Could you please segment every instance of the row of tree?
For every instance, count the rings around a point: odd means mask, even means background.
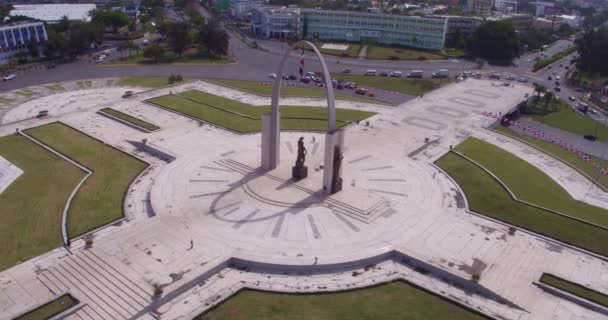
[[[576,40],[579,56],[577,62],[577,66],[579,70],[588,73],[594,73],[602,75],[608,75],[608,27],[598,28],[591,28],[585,31],[583,35]]]

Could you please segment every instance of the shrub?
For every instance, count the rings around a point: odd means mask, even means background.
[[[401,59],[397,56],[391,56],[390,55],[389,60],[399,60]]]
[[[345,57],[350,57],[350,55],[348,53],[344,52],[340,54],[342,55],[340,56]]]
[[[422,61],[427,60],[427,58],[423,56],[418,56],[417,60]]]
[[[480,274],[473,274],[471,278],[472,278],[473,281],[479,281],[481,277]]]

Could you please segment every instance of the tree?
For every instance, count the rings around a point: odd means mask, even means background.
[[[608,28],[605,27],[598,30],[588,29],[581,37],[577,38],[576,43],[578,46],[579,57],[577,66],[582,70],[591,73],[598,73],[604,75],[608,74],[608,54]]]
[[[47,35],[48,39],[43,52],[46,57],[51,58],[60,57],[64,57],[67,52],[68,44],[63,34],[58,33],[51,29],[47,29]]]
[[[573,31],[572,29],[573,29],[570,25],[566,23],[561,23],[563,24],[560,24],[557,30],[557,33],[562,36],[566,36],[570,35]]]
[[[548,107],[549,103],[551,103],[551,102],[554,98],[555,97],[553,92],[549,91],[547,91],[544,96],[545,103],[545,107]]]
[[[165,48],[157,44],[151,44],[144,48],[143,53],[144,57],[149,59],[153,59],[155,64],[156,63],[165,56]]]
[[[546,92],[546,88],[543,85],[537,84],[534,87],[534,92],[536,92],[539,99],[541,93],[545,93]]]
[[[199,33],[199,44],[201,47],[201,51],[205,51],[208,55],[217,54],[226,54],[228,50],[229,40],[229,36],[225,29],[222,28],[217,20],[213,19],[210,19],[207,24],[202,27]]]
[[[469,46],[469,52],[475,57],[481,57],[492,60],[505,62],[510,61],[514,58],[519,56],[521,51],[521,45],[518,37],[510,23],[491,21],[493,22],[487,22],[478,27],[473,34]]]
[[[180,57],[188,46],[190,42],[189,35],[189,26],[184,23],[172,23],[168,26],[167,35],[167,40],[168,44],[175,53]]]
[[[27,46],[29,54],[32,58],[37,58],[39,55],[39,46],[36,40],[35,39],[31,39]]]
[[[107,27],[112,27],[113,32],[117,32],[118,29],[128,24],[129,20],[128,16],[123,11],[117,10],[101,10],[97,9],[90,12],[92,22],[101,24]]]
[[[64,15],[56,25],[56,30],[59,32],[67,32],[70,28],[70,21],[68,17]]]

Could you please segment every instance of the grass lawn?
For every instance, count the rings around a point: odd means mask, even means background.
[[[394,47],[386,47],[373,45],[369,45],[367,51],[367,59],[390,60],[432,60],[445,59],[441,56],[427,51]]]
[[[236,62],[232,57],[224,55],[217,57],[209,58],[211,57],[202,56],[198,54],[198,49],[187,49],[181,57],[178,56],[170,50],[165,50],[166,53],[164,57],[156,62],[152,59],[144,58],[143,52],[138,55],[133,55],[129,57],[124,57],[117,60],[110,60],[96,65],[99,66],[118,66],[122,65],[155,64],[223,64],[234,63]]]
[[[16,94],[23,96],[28,98],[33,96],[38,95],[38,93],[30,89],[23,89],[21,90],[15,91]]]
[[[87,179],[74,198],[68,213],[68,236],[72,238],[123,217],[123,199],[128,190],[130,184],[139,173],[146,168],[147,164],[129,155],[102,143],[74,129],[59,122],[50,124],[26,130],[28,134],[93,171],[92,175]]]
[[[447,153],[435,163],[448,173],[463,189],[469,202],[470,208],[476,212],[544,235],[603,255],[608,257],[608,231],[543,210],[514,201],[498,182],[484,171],[465,159],[453,153]]]
[[[121,86],[131,86],[152,88],[156,88],[166,86],[172,84],[168,82],[168,77],[125,77],[119,79],[116,83],[116,85]],[[182,80],[186,81],[193,80],[192,78],[185,78]]]
[[[590,289],[584,286],[568,281],[547,273],[543,273],[539,282],[549,285],[567,292],[579,297],[592,301],[603,306],[608,307],[608,295],[606,295]]]
[[[574,110],[563,101],[555,99],[546,107],[544,102],[537,103],[530,107],[527,107],[525,116],[541,123],[573,133],[578,135],[595,134],[597,129],[597,136],[599,140],[604,141],[608,140],[608,128],[594,120],[579,113]]]
[[[108,79],[106,82],[106,86],[110,86],[114,85],[114,80],[112,79]]]
[[[186,115],[241,133],[258,132],[261,128],[261,115],[270,111],[270,106],[254,106],[196,90],[191,90],[175,95],[167,95],[147,100],[153,103]],[[281,125],[282,129],[323,131],[327,128],[327,110],[323,107],[291,106],[282,106],[281,111]],[[346,109],[336,109],[336,122],[339,127],[346,125],[350,122],[365,119],[375,114],[370,112]]]
[[[92,81],[88,80],[84,81],[79,81],[76,83],[79,89],[87,89],[92,87]]]
[[[491,144],[475,138],[470,138],[456,147],[456,149],[488,169],[508,186],[518,199],[528,202],[597,224],[608,227],[608,210],[581,202],[574,199],[556,182],[543,172],[524,160],[511,153]]]
[[[49,85],[46,85],[46,88],[52,91],[64,91],[65,89],[62,85],[58,84],[53,84]]]
[[[146,129],[150,131],[152,131],[160,129],[160,127],[129,115],[119,111],[109,108],[102,108],[101,111],[108,114],[123,120],[141,127]]]
[[[13,320],[36,320],[49,319],[53,316],[58,314],[79,303],[78,301],[69,294],[66,294],[38,308],[20,316],[17,317]]]
[[[23,171],[22,175],[0,194],[0,249],[0,271],[8,268],[21,261],[27,260],[62,245],[61,224],[63,209],[73,189],[87,173],[22,136],[14,134],[0,138],[0,155],[15,165]]]
[[[193,319],[197,320],[231,319],[264,320],[282,319],[301,320],[309,319],[324,320],[406,319],[411,320],[428,320],[432,319],[469,320],[490,319],[427,292],[405,282],[398,281],[373,287],[346,292],[294,295],[247,290],[243,290],[220,305],[204,314]]]
[[[406,94],[417,96],[438,88],[450,82],[449,80],[443,79],[424,79],[402,78],[383,77],[375,76],[365,76],[345,74],[335,74],[333,75],[337,80],[353,82],[363,86],[367,86],[383,90],[396,91]]]
[[[1,96],[0,97],[0,104],[6,104],[16,101],[13,99]]]
[[[461,49],[451,48],[444,48],[442,51],[443,54],[449,57],[454,58],[461,58],[465,56],[465,51]]]
[[[239,80],[209,79],[205,79],[207,81],[221,85],[235,88],[239,90],[270,97],[272,94],[273,85],[267,86],[262,86],[259,82]],[[281,97],[316,97],[325,98],[326,94],[325,89],[319,88],[297,87],[291,87],[283,86],[281,89]],[[356,101],[380,104],[384,104],[383,102],[363,96],[352,95],[341,93],[340,90],[335,89],[334,91],[336,99],[341,100]]]
[[[607,188],[608,188],[608,177],[598,173],[600,172],[592,165],[592,162],[600,162],[604,168],[608,168],[608,161],[605,161],[598,158],[595,158],[589,163],[583,161],[577,156],[571,152],[562,148],[559,146],[552,143],[515,132],[503,126],[499,126],[495,130],[506,135],[514,137],[529,143],[535,146],[541,150],[556,156],[562,160],[592,177],[596,182]]]
[[[312,43],[317,47],[322,54],[337,56],[344,57],[356,58],[361,48],[361,45],[357,43],[328,42],[327,42],[313,41]],[[322,47],[324,43],[328,43],[348,45],[348,48],[345,50],[341,50],[323,49]],[[304,50],[313,51],[308,45],[300,43],[295,47],[306,49]]]

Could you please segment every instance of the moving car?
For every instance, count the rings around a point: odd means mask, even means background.
[[[386,71],[380,71],[379,74],[381,76],[386,77],[390,74]]]
[[[555,91],[557,92],[561,92],[561,88],[559,87],[555,87]]]
[[[367,92],[368,91],[364,88],[357,88],[355,91],[356,94],[365,95]]]
[[[347,74],[349,74],[353,71],[350,69],[344,69],[340,72]]]
[[[372,69],[368,70],[363,74],[366,76],[376,76],[377,71]]]
[[[7,75],[3,77],[3,81],[7,81],[11,80],[15,78],[15,74],[11,74]]]
[[[437,71],[432,73],[432,77],[435,78],[445,78],[449,77],[449,71],[446,69],[441,69]]]
[[[489,77],[491,79],[495,79],[499,80],[500,78],[500,74],[494,73],[490,74]]]
[[[412,70],[407,76],[411,78],[422,78],[424,74],[425,73],[421,70]]]
[[[524,78],[519,78],[521,79],[516,80],[522,83],[528,83],[528,79]]]
[[[402,72],[400,71],[392,71],[389,75],[392,77],[402,77]]]
[[[267,77],[274,79],[277,77],[276,74],[272,73],[267,75],[269,76]]]
[[[573,96],[571,96],[567,98],[571,101],[576,101],[576,98]]]

